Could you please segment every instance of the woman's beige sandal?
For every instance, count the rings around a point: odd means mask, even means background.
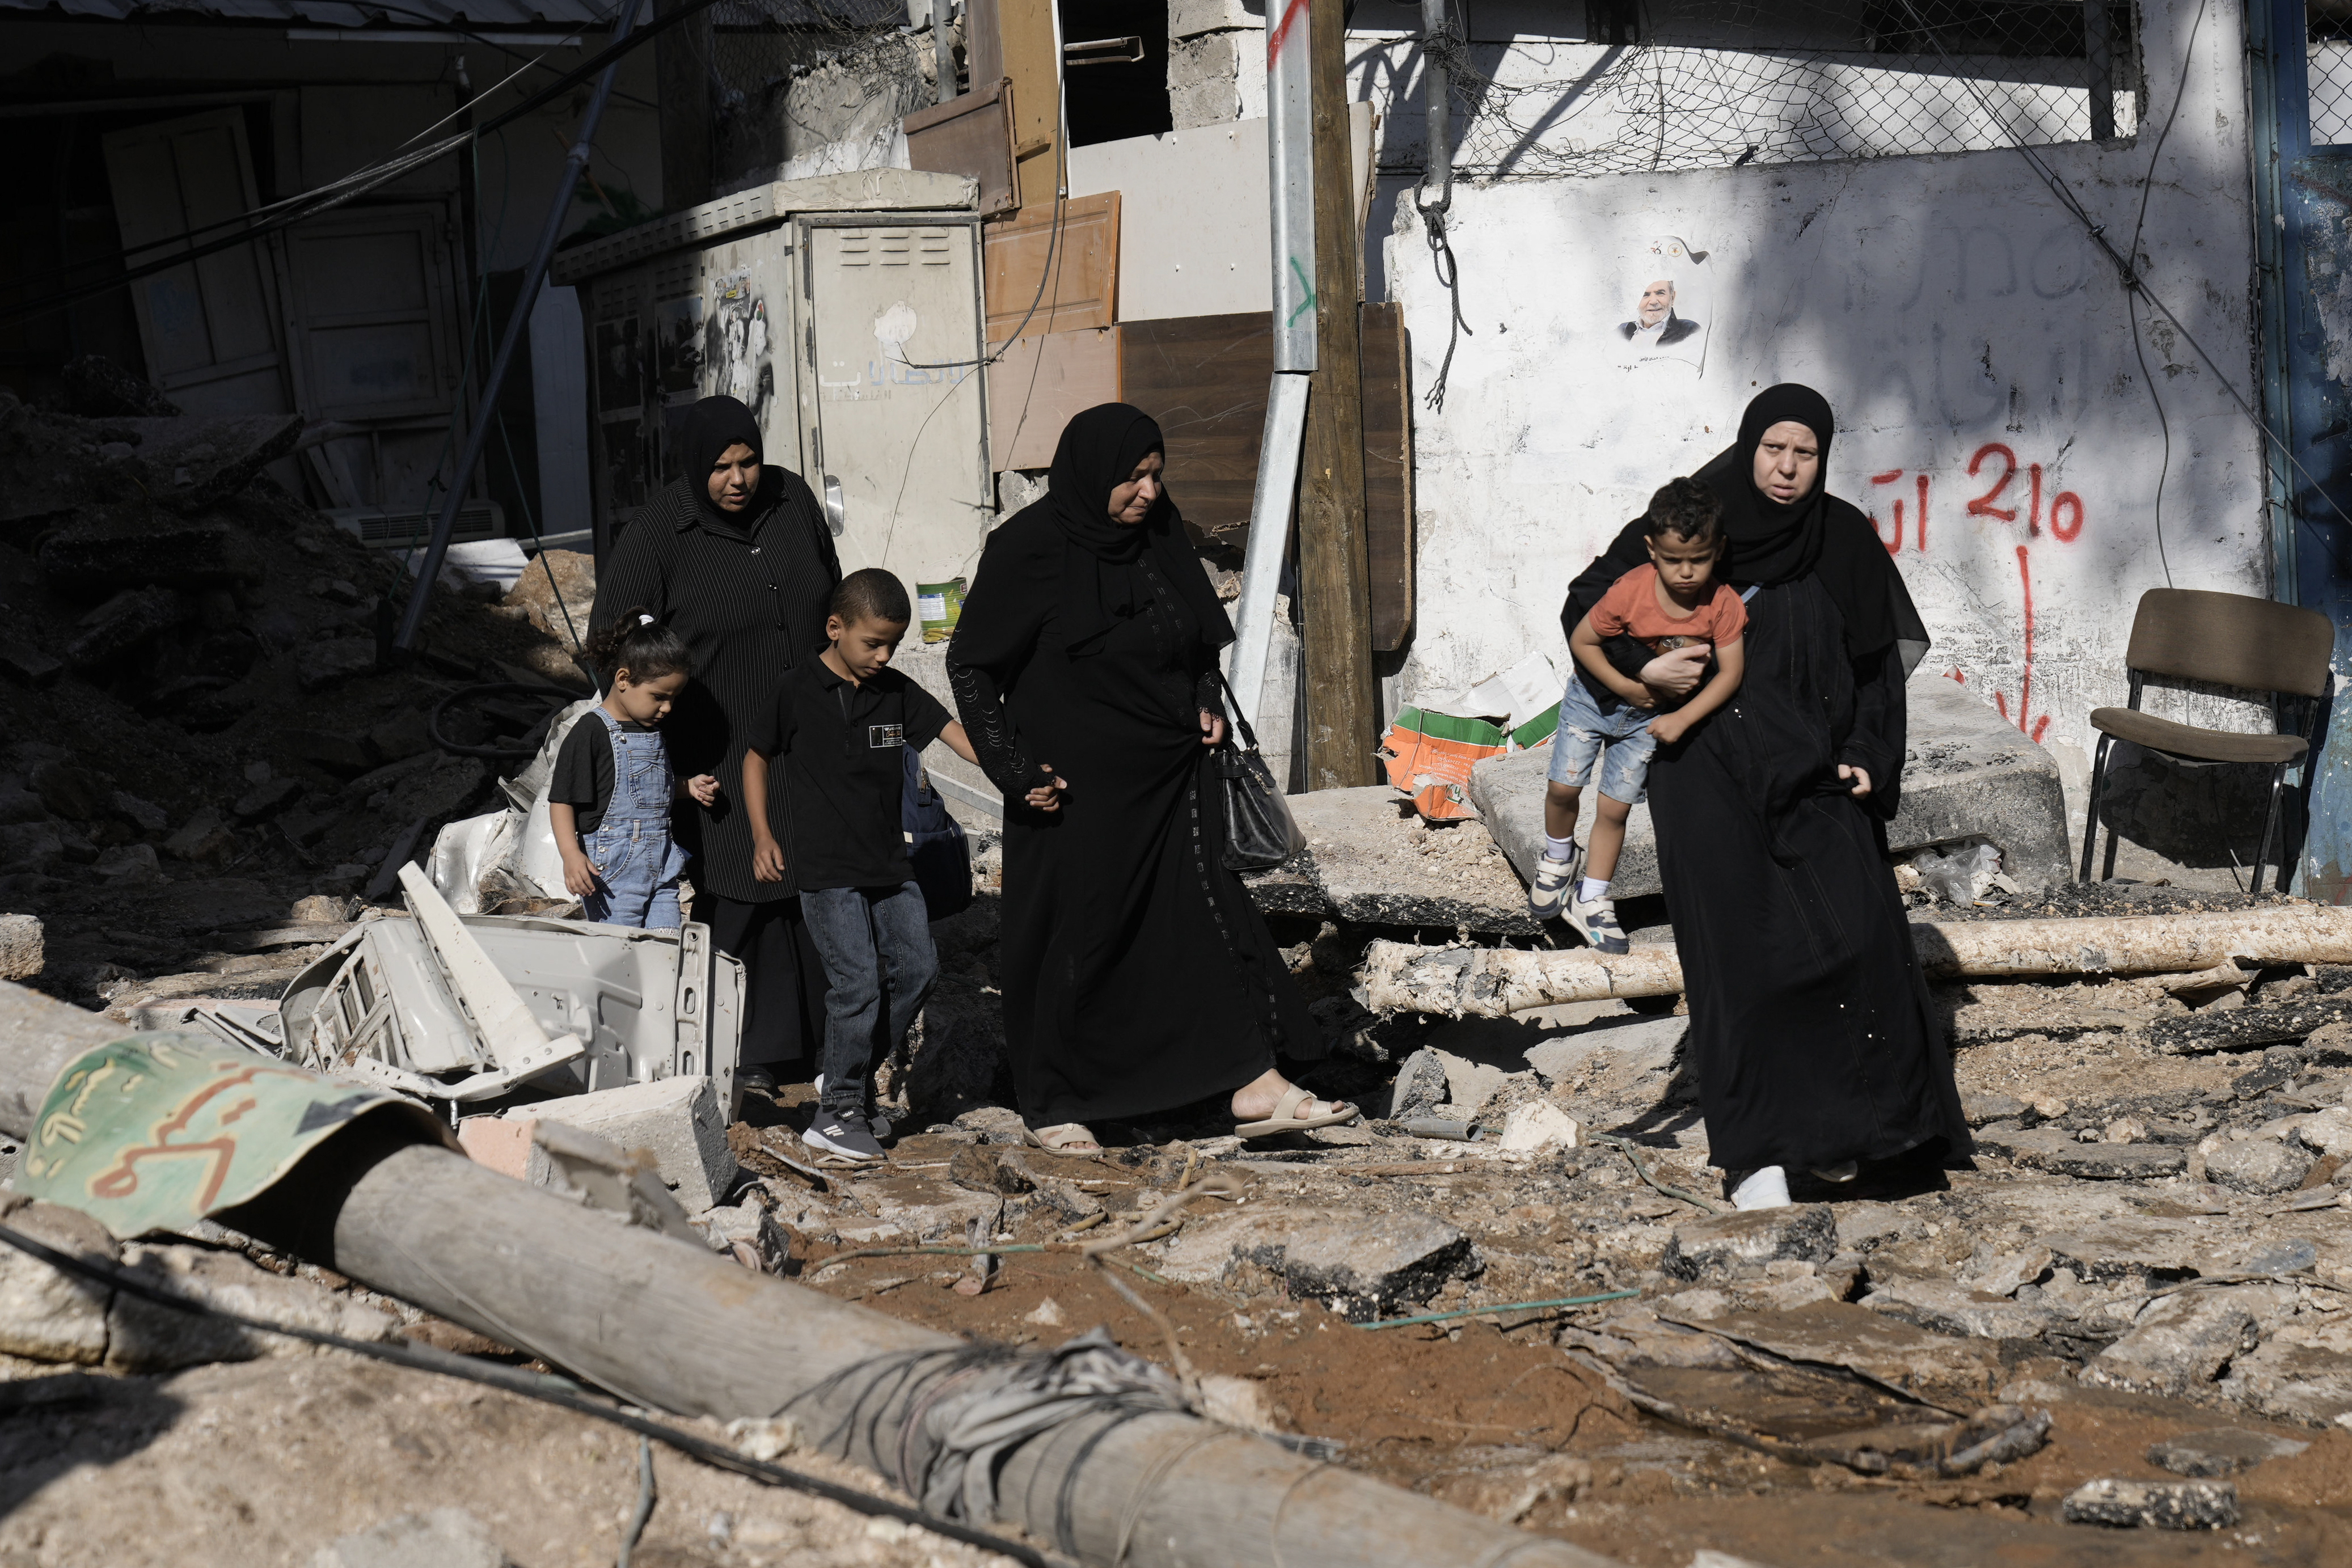
[[[1088,1127],[1080,1124],[1063,1124],[1038,1129],[1030,1128],[1024,1124],[1024,1140],[1028,1145],[1052,1153],[1066,1155],[1094,1155],[1101,1152],[1101,1146]]]
[[[1300,1106],[1317,1098],[1308,1091],[1296,1083],[1289,1086],[1278,1101],[1272,1117],[1236,1124],[1234,1135],[1246,1139],[1313,1129],[1355,1121],[1361,1113],[1353,1104],[1333,1102],[1338,1109],[1326,1114],[1303,1117],[1295,1114]]]

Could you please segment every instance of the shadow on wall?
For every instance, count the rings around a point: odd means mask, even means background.
[[[2105,830],[2112,827],[2122,840],[2168,862],[2199,871],[2251,868],[2268,805],[2270,768],[2249,765],[2189,766],[2128,743],[2117,742],[2111,750],[2101,805],[2102,836],[2093,875],[2101,875],[2106,860]],[[2299,842],[2299,813],[2293,809],[2291,788],[2282,814],[2288,819],[2284,837],[2289,844]],[[2268,858],[2274,865],[2279,852],[2274,844]]]

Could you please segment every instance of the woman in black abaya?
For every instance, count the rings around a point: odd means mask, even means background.
[[[715,806],[680,805],[677,837],[694,857],[687,873],[697,891],[691,918],[709,926],[717,947],[744,963],[746,997],[738,1082],[765,1091],[823,1030],[825,981],[801,918],[796,884],[755,880],[748,821],[735,799],[751,721],[766,712],[782,672],[823,646],[828,601],[843,577],[830,533],[809,487],[796,473],[763,464],[761,434],[751,410],[735,398],[716,395],[698,402],[687,414],[678,454],[682,476],[633,516],[602,573],[591,624],[598,630],[635,605],[647,608],[687,644],[694,671],[664,729],[681,778],[706,771],[724,781]],[[771,770],[770,821],[786,821],[782,768]]]
[[[1780,384],[1750,402],[1735,444],[1699,472],[1723,502],[1729,558],[1722,574],[1749,597],[1746,679],[1732,702],[1654,758],[1647,782],[1662,878],[1688,990],[1689,1050],[1715,1164],[1728,1173],[1742,1208],[1787,1203],[1786,1170],[1808,1169],[1831,1181],[1851,1179],[1857,1161],[1970,1151],[1948,1051],[1932,1022],[1902,903],[1886,860],[1885,823],[1895,813],[1906,747],[1905,679],[1928,645],[1924,625],[1874,529],[1854,507],[1826,493],[1833,413],[1811,388]],[[1572,626],[1618,577],[1647,559],[1639,519],[1573,584],[1564,618]],[[1609,651],[1622,669],[1664,693],[1685,692],[1699,677],[1698,650],[1651,659],[1642,645],[1622,640]]]
[[[1234,636],[1160,480],[1165,453],[1157,423],[1131,405],[1107,403],[1077,415],[1062,434],[1046,497],[1016,515],[989,538],[946,661],[964,727],[1005,800],[1003,989],[1007,1041],[1021,1111],[1036,1143],[1066,1153],[1097,1148],[1088,1123],[1141,1117],[1226,1092],[1244,1136],[1352,1120],[1354,1107],[1313,1100],[1276,1071],[1274,1058],[1321,1055],[1320,1038],[1255,906],[1221,860],[1223,828],[1209,748],[1223,737],[1215,652]]]

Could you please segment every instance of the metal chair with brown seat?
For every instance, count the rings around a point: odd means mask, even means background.
[[[2276,828],[2284,771],[2305,756],[2319,699],[2327,692],[2335,629],[2328,617],[2316,612],[2251,597],[2207,591],[2163,589],[2147,591],[2139,601],[2127,650],[2128,706],[2094,709],[2089,721],[2101,734],[2091,775],[2080,880],[2090,880],[2105,768],[2112,742],[2122,739],[2195,767],[2231,764],[2269,765],[2273,775],[2262,837],[2255,847],[2250,891],[2260,892],[2261,870]],[[2144,678],[2149,674],[2271,694],[2274,733],[2240,733],[2189,726],[2140,712]],[[2283,890],[2288,878],[2283,855],[2273,885]],[[2106,872],[2112,873],[2116,842],[2110,830]]]

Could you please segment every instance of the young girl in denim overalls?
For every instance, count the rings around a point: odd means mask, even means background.
[[[560,751],[549,790],[551,821],[563,862],[567,890],[583,900],[585,920],[645,928],[677,928],[682,921],[677,890],[688,855],[671,833],[671,808],[677,796],[688,793],[705,807],[715,803],[719,783],[710,774],[677,781],[659,727],[691,674],[689,660],[681,641],[644,610],[633,610],[589,641],[587,651],[598,668],[610,672],[604,703],[576,722]]]

